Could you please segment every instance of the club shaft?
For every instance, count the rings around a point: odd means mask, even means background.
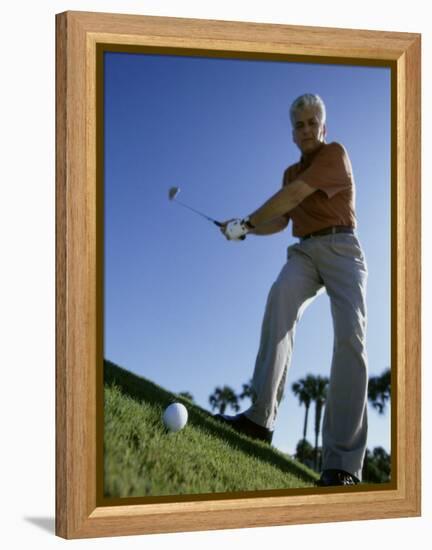
[[[176,202],[182,206],[192,211],[208,220],[212,222],[219,227],[221,227],[222,223],[210,217],[203,213],[180,201],[175,198],[174,197],[175,202]]]

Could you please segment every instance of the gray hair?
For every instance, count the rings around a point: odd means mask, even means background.
[[[315,94],[306,93],[302,95],[295,99],[291,105],[290,110],[290,119],[293,126],[294,126],[295,120],[294,116],[297,111],[305,108],[312,107],[316,108],[318,110],[321,123],[325,125],[326,117],[326,110],[325,105],[321,97]]]

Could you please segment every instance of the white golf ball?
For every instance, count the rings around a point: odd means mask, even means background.
[[[163,415],[163,422],[167,429],[173,432],[176,432],[182,429],[186,425],[188,418],[188,413],[186,408],[183,404],[179,403],[173,403],[167,407]]]

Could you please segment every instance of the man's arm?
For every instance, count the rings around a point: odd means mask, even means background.
[[[273,220],[263,224],[258,227],[254,229],[250,230],[249,234],[261,236],[271,235],[283,231],[287,226],[289,222],[289,216],[283,215]]]
[[[277,192],[259,208],[249,216],[250,223],[257,228],[286,214],[297,206],[307,197],[316,191],[316,188],[310,186],[302,180],[298,179],[287,185]]]

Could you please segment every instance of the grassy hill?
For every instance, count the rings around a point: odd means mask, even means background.
[[[153,383],[129,372],[105,359],[104,416],[104,472],[105,496],[110,497],[131,497],[267,490],[306,487],[312,487],[317,477],[314,472],[267,444],[250,439],[237,433],[230,428],[214,420],[211,414],[188,400],[167,391]],[[174,401],[183,403],[188,410],[189,420],[185,428],[178,433],[168,433],[162,422],[162,414],[166,407]]]

